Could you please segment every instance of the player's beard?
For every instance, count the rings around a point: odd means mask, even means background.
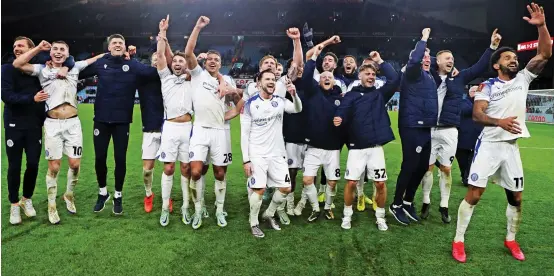
[[[512,69],[506,66],[500,65],[500,71],[505,75],[509,76],[510,80],[511,79],[515,78],[518,72],[518,68]]]

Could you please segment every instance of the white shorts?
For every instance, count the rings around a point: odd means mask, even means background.
[[[194,127],[192,131],[192,136],[190,140],[190,145],[189,154],[190,162],[197,161],[201,161],[207,164],[208,160],[207,158],[209,153],[211,164],[217,166],[228,166],[232,160],[232,154],[227,143],[228,130],[202,127]]]
[[[185,163],[189,163],[189,149],[190,135],[193,123],[189,122],[184,123],[165,121],[163,125],[161,136],[161,142],[157,157],[160,162],[174,162],[179,161]]]
[[[312,147],[308,147],[306,153],[303,165],[304,167],[304,171],[303,175],[313,177],[317,176],[317,172],[322,165],[326,178],[329,180],[340,180],[340,150],[326,150]]]
[[[70,158],[76,159],[81,158],[83,149],[82,150],[83,143],[81,123],[78,117],[66,119],[58,119],[46,118],[44,125],[44,134],[45,155],[47,160],[60,160],[63,153]]]
[[[364,177],[364,173],[367,171],[368,180],[379,181],[386,181],[388,178],[386,171],[386,165],[384,153],[382,146],[375,146],[377,147],[362,149],[353,149],[349,150],[347,162],[347,167],[345,175],[345,179],[357,181]]]
[[[286,157],[279,156],[275,157],[259,157],[251,158],[252,172],[252,176],[249,177],[247,181],[249,188],[253,189],[272,188],[286,188],[291,187],[291,183]]]
[[[431,152],[430,156],[429,165],[435,164],[437,158],[441,165],[448,167],[451,167],[454,159],[457,148],[458,140],[458,131],[456,127],[441,127],[437,128],[431,128]]]
[[[489,142],[478,140],[476,146],[473,159],[470,170],[468,184],[478,187],[486,188],[489,177],[493,176],[499,181],[499,185],[508,190],[516,192],[523,191],[524,185],[524,177],[522,164],[518,145],[516,140],[499,142]]]
[[[145,160],[152,160],[156,159],[160,146],[161,140],[161,132],[144,132],[143,134],[142,151],[142,159]]]
[[[305,155],[307,149],[307,145],[305,144],[285,143],[285,146],[287,154],[288,160],[287,159],[288,167],[291,168],[302,168],[303,166]]]

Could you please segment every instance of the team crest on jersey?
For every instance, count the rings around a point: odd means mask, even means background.
[[[7,139],[7,146],[9,147],[13,147],[14,143],[10,138],[8,141]]]
[[[277,107],[278,105],[278,103],[274,101],[272,101],[271,104],[273,107]]]
[[[336,99],[338,100],[335,100],[334,104],[337,106],[341,105],[340,104],[340,100]]]
[[[421,153],[422,149],[421,145],[420,147],[419,145],[416,149],[416,153]]]
[[[122,68],[123,71],[125,72],[129,71],[129,66],[127,65],[123,65]]]
[[[288,165],[292,165],[293,164],[293,160],[292,159],[288,159]]]
[[[474,173],[471,175],[471,180],[473,181],[477,181],[479,177],[478,174]]]
[[[104,64],[104,69],[108,68],[107,67],[107,64]]]
[[[100,132],[98,129],[94,129],[94,133],[93,131],[94,136],[97,136],[101,133]]]

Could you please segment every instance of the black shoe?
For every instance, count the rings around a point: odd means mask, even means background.
[[[407,218],[403,209],[402,206],[398,206],[391,204],[389,207],[389,211],[400,224],[405,225],[409,225],[410,223],[409,219]]]
[[[414,204],[413,202],[411,205],[403,204],[402,208],[404,209],[404,213],[405,213],[407,217],[416,222],[418,222],[421,220],[417,214],[416,211]]]
[[[430,204],[424,203],[423,204],[421,210],[421,218],[423,219],[427,219],[429,216],[430,208]]]
[[[447,224],[450,223],[451,219],[451,218],[448,213],[448,208],[446,207],[441,207],[440,206],[439,211],[441,214],[441,218],[443,222],[443,223]]]
[[[122,204],[122,197],[116,198],[114,196],[113,203],[113,213],[116,215],[122,215],[123,211]]]
[[[108,192],[107,195],[104,195],[98,194],[98,198],[95,206],[94,207],[94,212],[101,212],[105,207],[106,202],[110,199],[110,195]]]
[[[319,219],[320,215],[321,215],[321,211],[312,211],[311,215],[308,218],[308,222],[313,222]]]

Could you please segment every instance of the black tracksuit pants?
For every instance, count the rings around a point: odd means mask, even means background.
[[[99,187],[102,188],[106,187],[107,169],[107,161],[108,147],[112,138],[113,138],[113,144],[115,164],[115,169],[114,173],[115,177],[115,191],[122,191],[126,173],[126,156],[129,139],[129,131],[130,127],[129,123],[110,123],[98,122],[94,121],[94,134],[95,166],[96,174]]]

